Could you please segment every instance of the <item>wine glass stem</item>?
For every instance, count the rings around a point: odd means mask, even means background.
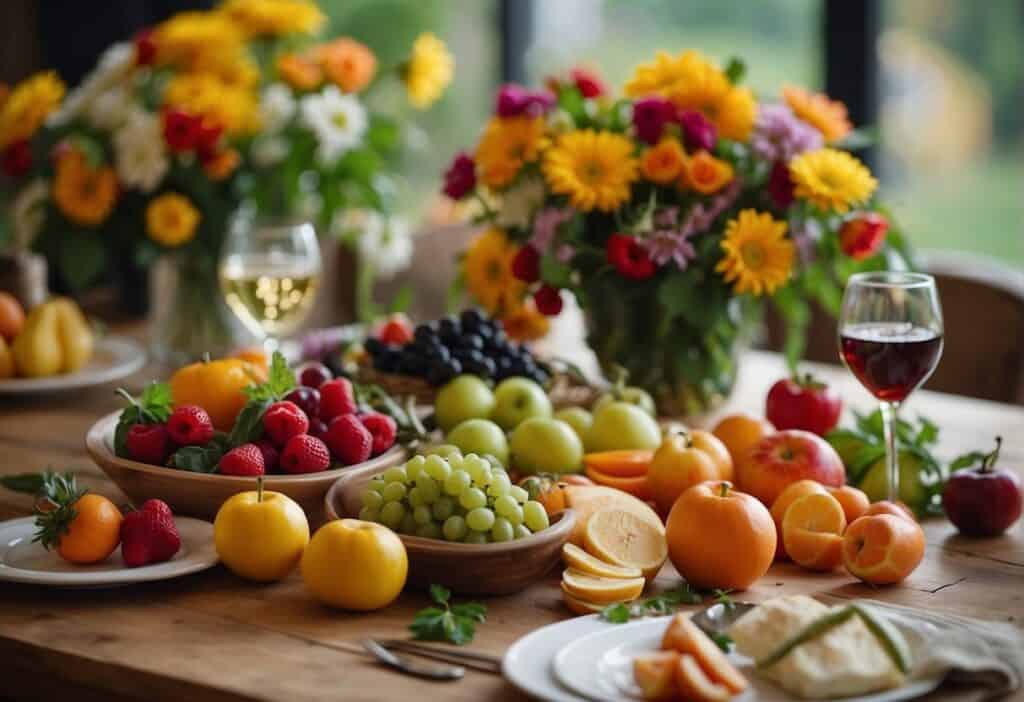
[[[886,453],[886,458],[888,485],[888,500],[895,502],[899,500],[899,458],[896,437],[896,425],[899,402],[880,401],[880,410],[884,434]]]

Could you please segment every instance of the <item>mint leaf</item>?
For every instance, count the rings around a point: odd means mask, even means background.
[[[152,381],[144,390],[139,399],[139,403],[143,412],[156,417],[158,422],[166,421],[172,410],[172,394],[169,384]]]
[[[440,585],[432,584],[429,588],[431,599],[440,606],[447,606],[451,594],[450,590]]]
[[[209,474],[216,472],[219,461],[230,447],[227,435],[219,434],[205,446],[187,446],[179,448],[171,457],[169,463],[171,467],[192,472]]]
[[[263,433],[263,415],[272,402],[272,399],[252,399],[244,406],[238,416],[227,441],[230,446],[235,447],[248,443],[254,442],[261,438]]]
[[[469,642],[475,637],[475,624],[486,621],[486,606],[472,602],[449,606],[451,591],[440,585],[432,584],[429,589],[431,598],[438,606],[426,608],[417,612],[409,628],[416,640],[445,641],[459,646]]]
[[[730,636],[724,633],[716,632],[709,635],[709,637],[724,653],[729,653],[734,642]]]
[[[251,401],[273,401],[280,400],[283,396],[296,387],[296,380],[294,372],[290,369],[283,355],[279,352],[274,352],[266,383],[249,385],[243,390]]]
[[[625,623],[629,621],[631,617],[631,612],[629,607],[625,604],[620,602],[606,607],[601,611],[601,618],[611,623]]]
[[[486,621],[486,607],[478,603],[471,602],[453,606],[451,610],[455,616],[468,619],[482,623]]]

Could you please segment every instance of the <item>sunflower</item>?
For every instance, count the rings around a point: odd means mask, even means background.
[[[93,167],[88,163],[84,155],[77,149],[67,149],[58,159],[55,169],[53,188],[54,201],[62,213],[71,221],[87,226],[96,226],[106,220],[113,208],[118,196],[118,187],[116,174],[110,166]]]
[[[401,70],[402,79],[406,86],[408,97],[412,105],[419,109],[425,109],[431,106],[443,93],[452,80],[454,71],[454,59],[443,41],[429,32],[421,35],[414,41],[409,59],[403,66]]]
[[[512,308],[503,315],[501,322],[508,337],[518,342],[532,341],[544,337],[550,329],[550,319],[538,310],[532,298],[527,298],[521,302],[517,302]]]
[[[861,204],[868,200],[877,188],[878,183],[864,164],[846,152],[828,148],[802,153],[789,163],[790,174],[795,186],[795,196],[809,201],[822,210],[845,213],[853,206]]]
[[[156,27],[153,38],[157,51],[156,59],[159,64],[170,64],[189,68],[204,54],[210,52],[228,52],[241,51],[245,36],[229,16],[217,12],[187,11],[174,16]]]
[[[830,100],[826,95],[818,93],[812,93],[794,86],[785,86],[782,91],[786,102],[796,116],[816,128],[828,143],[834,142],[843,138],[852,130],[852,126],[848,118],[846,106],[842,102]]]
[[[546,144],[543,119],[539,117],[518,116],[507,118],[492,118],[487,124],[475,154],[475,158],[481,181],[493,189],[501,189],[510,184],[525,164],[537,161],[541,150]]]
[[[169,192],[154,198],[146,208],[145,216],[147,233],[155,242],[167,247],[177,247],[189,242],[193,239],[201,217],[199,212],[187,197],[177,193]]]
[[[64,84],[52,70],[34,75],[16,86],[0,104],[0,150],[13,143],[31,138],[47,116],[57,107],[64,94],[65,88]]]
[[[277,36],[296,33],[314,33],[322,27],[326,18],[316,4],[307,0],[228,0],[221,6],[220,11],[236,22],[249,37],[260,36]]]
[[[737,218],[729,221],[721,245],[726,254],[716,267],[727,282],[733,282],[735,294],[751,293],[755,295],[771,294],[790,277],[794,259],[795,247],[785,236],[787,225],[785,221],[775,220],[770,214],[757,212],[751,208],[740,211]]]
[[[585,212],[597,209],[606,212],[614,211],[630,198],[630,185],[637,179],[639,167],[633,154],[634,144],[629,138],[611,132],[586,129],[569,132],[561,135],[555,145],[546,153],[543,164],[543,174],[550,188],[556,193],[567,195],[573,208]]]
[[[511,264],[517,248],[500,229],[490,228],[473,239],[467,248],[462,264],[467,288],[470,294],[491,314],[499,313],[503,310],[514,308],[523,292],[525,285],[513,275]]]
[[[242,135],[254,133],[258,127],[258,100],[256,94],[251,89],[225,82],[212,73],[182,73],[169,81],[164,92],[164,104],[201,116],[213,123],[222,127],[230,135]]]
[[[678,140],[674,138],[663,138],[658,144],[645,150],[640,162],[641,171],[644,178],[649,181],[664,185],[671,183],[679,177],[685,167],[686,155]]]

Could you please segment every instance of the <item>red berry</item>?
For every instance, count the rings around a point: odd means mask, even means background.
[[[219,461],[219,472],[224,475],[241,476],[256,476],[265,474],[265,466],[262,453],[256,444],[248,443],[235,448],[228,452]]]
[[[277,449],[269,439],[263,438],[256,442],[256,445],[262,454],[264,463],[264,472],[269,473],[276,471],[279,466],[279,453]]]
[[[607,260],[623,277],[633,280],[644,280],[654,275],[656,268],[647,251],[640,245],[635,237],[619,234],[614,234],[609,237],[606,247]]]
[[[126,444],[130,458],[145,463],[156,465],[164,465],[174,449],[166,426],[162,424],[135,424],[130,427],[126,437]]]
[[[330,370],[324,364],[314,361],[310,361],[300,365],[296,370],[298,381],[301,386],[317,389],[325,382],[331,380],[333,376]]]
[[[408,318],[402,314],[394,314],[389,317],[379,328],[375,334],[378,339],[386,344],[400,346],[405,344],[413,340],[413,327]]]
[[[284,396],[284,400],[294,403],[306,414],[307,418],[311,418],[315,417],[319,414],[320,394],[318,390],[310,387],[299,386]]]
[[[361,416],[360,420],[365,428],[369,431],[372,437],[372,455],[378,455],[390,449],[395,443],[397,428],[395,420],[391,417],[382,413],[372,412]]]
[[[122,557],[128,568],[169,561],[180,550],[181,540],[169,506],[161,500],[151,499],[143,503],[139,509],[126,513],[120,528]]]
[[[319,438],[323,440],[327,431],[327,424],[319,418],[310,418],[310,427],[308,431],[309,435]]]
[[[371,456],[373,445],[373,437],[369,431],[354,414],[349,413],[338,416],[329,423],[325,439],[326,443],[334,457],[346,465],[352,465],[364,462]]]
[[[288,401],[282,401],[271,404],[264,413],[263,426],[266,433],[276,446],[284,446],[291,437],[308,432],[309,422],[307,415],[295,403]]]
[[[326,470],[330,465],[331,458],[329,450],[323,441],[315,437],[303,434],[294,436],[289,440],[281,454],[280,463],[284,472],[291,474],[301,474],[318,472]]]
[[[530,245],[525,245],[518,250],[513,259],[511,265],[511,269],[514,276],[519,280],[528,283],[532,283],[538,280],[540,276],[540,255],[536,248]]]
[[[175,409],[171,414],[167,422],[167,429],[170,436],[180,446],[196,445],[204,445],[214,437],[214,428],[209,414],[201,407],[194,405],[184,405]]]
[[[534,293],[534,302],[538,311],[547,316],[557,316],[562,311],[563,303],[560,292],[558,289],[548,285],[544,285]]]
[[[343,377],[323,383],[320,387],[320,410],[319,415],[321,419],[329,424],[334,419],[339,416],[354,413],[356,409],[353,386],[349,380]]]

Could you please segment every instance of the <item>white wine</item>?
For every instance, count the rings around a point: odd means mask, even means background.
[[[318,264],[297,256],[272,254],[268,255],[232,255],[227,257],[220,269],[221,287],[228,305],[239,319],[253,332],[261,336],[282,337],[291,333],[304,321],[316,297],[320,281],[320,269]]]

